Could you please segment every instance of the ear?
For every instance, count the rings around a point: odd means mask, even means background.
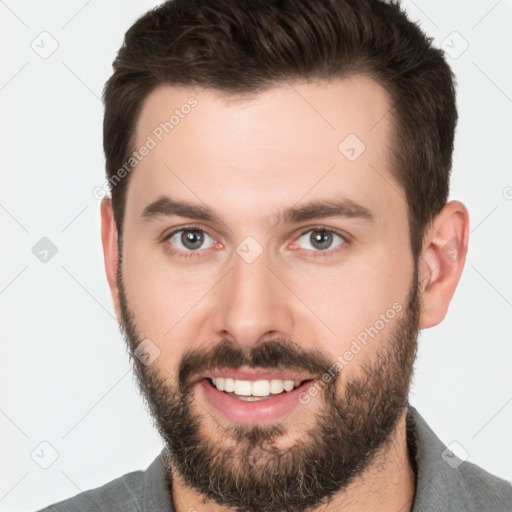
[[[467,250],[469,233],[469,216],[466,207],[458,201],[449,201],[434,219],[423,240],[423,246],[420,258],[420,291],[422,295],[422,304],[419,322],[421,328],[427,328],[437,325],[444,319],[463,270]]]
[[[101,203],[101,233],[104,256],[105,269],[108,282],[118,321],[121,319],[117,283],[118,257],[118,234],[113,212],[112,204],[110,198],[104,197]]]

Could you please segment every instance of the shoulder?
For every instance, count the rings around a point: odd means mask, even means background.
[[[53,504],[38,512],[97,512],[101,511],[110,512],[174,512],[170,488],[170,476],[167,471],[168,463],[165,447],[145,471],[139,470],[128,473],[99,487],[82,492],[72,497]]]
[[[446,512],[456,510],[463,510],[467,512],[480,512],[484,511],[501,512],[512,512],[512,486],[509,482],[490,473],[473,463],[459,458],[441,441],[414,407],[409,406],[407,418],[408,443],[414,448],[409,448],[416,464],[417,482],[415,505],[412,512]]]
[[[498,512],[508,512],[512,511],[512,484],[488,472],[482,468],[468,461],[464,461],[456,471],[458,471],[458,475],[456,479],[460,496],[469,501],[475,510],[490,510]]]
[[[124,475],[101,486],[93,489],[82,492],[72,497],[53,504],[39,511],[40,512],[95,512],[103,510],[108,510],[113,512],[130,511],[141,511],[141,499],[143,491],[143,479],[144,473],[141,469]]]

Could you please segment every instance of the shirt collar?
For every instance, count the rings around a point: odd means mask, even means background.
[[[171,476],[168,472],[169,465],[168,462],[167,448],[164,447],[160,453],[147,469],[144,474],[144,490],[142,500],[142,510],[146,512],[176,512],[172,502],[171,485],[172,481]]]
[[[414,503],[411,512],[450,512],[454,510],[463,510],[467,512],[480,512],[484,510],[502,511],[511,510],[510,505],[505,506],[510,500],[511,493],[506,482],[497,478],[471,463],[460,459],[441,441],[414,407],[409,405],[406,419],[407,439],[409,450],[409,455],[416,472],[416,487]]]

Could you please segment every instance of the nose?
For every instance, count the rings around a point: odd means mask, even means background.
[[[227,339],[242,347],[250,347],[266,341],[269,336],[273,338],[282,337],[286,338],[293,337],[294,321],[293,309],[295,300],[293,293],[288,289],[278,269],[272,267],[265,251],[254,261],[248,262],[238,254],[234,254],[232,269],[215,290],[216,295],[215,307],[212,320],[215,337]]]

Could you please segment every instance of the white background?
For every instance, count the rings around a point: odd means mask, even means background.
[[[92,189],[104,182],[101,90],[111,71],[111,64],[129,26],[156,2],[140,0],[15,2],[0,1],[1,72],[0,76],[1,128],[1,157],[0,218],[2,246],[0,270],[1,354],[0,365],[0,511],[29,511],[101,485],[127,472],[146,468],[163,446],[143,405],[130,370],[128,355],[116,322],[104,270],[100,233],[99,201],[92,196]],[[450,54],[449,61],[457,75],[459,114],[451,197],[464,201],[471,215],[471,237],[465,270],[445,321],[439,327],[422,332],[411,401],[446,445],[456,440],[469,454],[469,460],[508,480],[512,480],[512,241],[512,89],[511,0],[445,1],[407,0],[404,4],[411,17]],[[45,264],[31,250],[42,237],[49,237],[59,252]],[[49,469],[42,469],[30,456],[36,449],[50,462],[51,449],[39,443],[48,442],[59,454]],[[56,51],[44,60],[31,47],[50,49],[58,42]]]

